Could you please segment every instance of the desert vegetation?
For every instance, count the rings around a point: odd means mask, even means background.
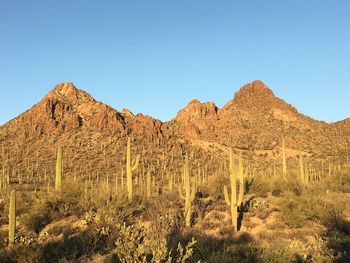
[[[183,149],[175,154],[147,150],[141,140],[124,137],[124,148],[119,159],[112,160],[116,165],[99,174],[92,174],[74,166],[70,148],[57,147],[52,155],[52,164],[56,168],[51,170],[44,164],[33,173],[30,164],[26,172],[15,166],[7,147],[2,148],[2,163],[0,199],[1,229],[0,262],[350,262],[350,164],[347,157],[341,156],[330,158],[325,162],[311,156],[298,155],[295,159],[289,158],[285,150],[285,140],[281,139],[281,155],[263,170],[251,164],[247,152],[227,147],[217,156],[207,154],[204,150],[184,144]],[[109,149],[102,146],[100,150],[102,154]]]

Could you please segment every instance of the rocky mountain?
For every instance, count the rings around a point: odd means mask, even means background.
[[[260,81],[255,81],[242,87],[226,105],[219,109],[212,102],[206,103],[202,103],[197,100],[191,101],[185,109],[181,110],[177,116],[172,122],[176,123],[182,136],[186,138],[208,141],[213,141],[245,150],[256,151],[268,151],[272,154],[274,150],[280,146],[281,137],[285,137],[289,148],[312,154],[316,153],[321,154],[326,154],[332,152],[334,148],[344,148],[344,138],[337,137],[340,128],[342,129],[340,124],[334,124],[318,121],[299,113],[295,108],[284,101],[276,97],[270,88]],[[348,127],[345,123],[343,126]]]
[[[1,127],[2,134],[13,137],[16,136],[22,136],[36,138],[41,138],[50,135],[61,136],[59,135],[84,131],[99,132],[109,135],[118,135],[123,136],[127,133],[127,129],[132,129],[135,134],[145,135],[146,137],[161,136],[161,122],[150,117],[139,114],[135,116],[126,109],[121,113],[106,104],[96,101],[91,95],[82,90],[78,89],[71,83],[61,83],[54,87],[42,100],[27,111]]]
[[[45,162],[51,166],[54,161],[54,152],[58,144],[66,147],[72,162],[72,169],[83,169],[88,162],[91,172],[97,167],[103,169],[113,169],[111,164],[106,168],[105,159],[119,159],[120,164],[125,150],[126,136],[132,136],[142,150],[146,159],[156,152],[160,156],[172,152],[172,159],[183,154],[191,145],[214,155],[224,154],[228,146],[245,151],[252,161],[259,159],[269,160],[280,155],[280,138],[285,137],[289,157],[293,158],[300,154],[322,158],[348,151],[350,132],[350,121],[346,120],[334,124],[318,121],[299,113],[293,106],[276,97],[270,88],[260,81],[255,81],[242,87],[226,105],[219,109],[213,102],[203,103],[194,99],[171,121],[164,123],[151,117],[140,114],[135,115],[125,108],[121,113],[107,105],[97,101],[89,94],[76,88],[72,83],[62,83],[53,88],[41,101],[19,116],[0,127],[0,145],[3,152],[0,163],[25,168],[35,154],[40,160],[40,165]],[[45,156],[51,156],[46,162]]]

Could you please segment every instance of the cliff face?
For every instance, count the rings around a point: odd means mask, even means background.
[[[179,126],[179,130],[180,134],[186,138],[193,139],[198,139],[202,137],[212,137],[214,130],[214,128],[218,120],[218,110],[215,104],[211,102],[206,103],[202,103],[197,100],[192,100],[187,106],[178,113],[176,117],[172,122]]]

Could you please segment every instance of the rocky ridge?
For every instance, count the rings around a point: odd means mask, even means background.
[[[296,158],[299,153],[317,158],[326,158],[343,152],[347,152],[350,139],[350,122],[346,120],[334,124],[318,121],[299,113],[294,107],[275,96],[271,89],[260,81],[255,81],[242,87],[227,104],[220,109],[212,102],[201,102],[193,99],[185,108],[181,110],[173,120],[164,123],[158,120],[140,113],[135,115],[125,108],[121,113],[107,105],[97,101],[90,95],[82,90],[77,89],[72,83],[62,83],[53,88],[44,98],[30,109],[11,121],[0,127],[0,144],[4,153],[0,163],[4,163],[6,158],[16,159],[18,164],[24,166],[24,161],[29,153],[44,157],[48,155],[54,156],[54,149],[59,145],[69,148],[75,162],[80,162],[83,168],[83,160],[92,163],[98,162],[101,167],[107,155],[114,159],[121,158],[124,154],[126,137],[131,136],[139,141],[146,158],[152,158],[146,152],[158,151],[161,155],[172,151],[172,156],[177,154],[181,156],[191,145],[217,156],[219,148],[221,154],[226,154],[223,149],[230,147],[245,151],[247,156],[253,160],[269,160],[277,158],[280,154],[280,142],[282,137],[286,137],[286,143],[290,158]]]

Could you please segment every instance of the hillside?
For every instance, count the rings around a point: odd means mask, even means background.
[[[221,109],[212,102],[203,103],[194,99],[169,122],[163,122],[140,113],[135,115],[126,108],[120,112],[107,105],[97,101],[89,94],[69,83],[58,84],[43,99],[21,115],[0,127],[0,262],[142,262],[161,263],[196,262],[220,263],[239,262],[255,263],[276,262],[350,262],[350,167],[348,145],[350,137],[350,119],[334,123],[321,122],[299,113],[295,108],[274,95],[273,91],[260,81],[255,81],[244,86]]]
[[[243,150],[252,163],[267,163],[280,157],[281,138],[285,136],[289,159],[295,159],[299,152],[316,160],[329,158],[347,150],[350,133],[350,126],[347,121],[331,124],[315,120],[299,113],[295,108],[275,96],[270,88],[260,81],[255,81],[242,87],[224,107],[219,108],[212,102],[203,103],[194,99],[171,121],[164,123],[151,117],[140,114],[135,115],[126,109],[120,112],[107,105],[97,101],[89,94],[76,88],[72,83],[62,83],[53,88],[41,101],[19,116],[0,127],[0,143],[2,150],[1,164],[5,164],[5,169],[35,170],[34,164],[52,170],[56,149],[59,145],[64,147],[76,170],[80,170],[88,164],[94,172],[102,172],[111,171],[116,164],[121,165],[127,135],[131,137],[144,147],[143,151],[155,151],[160,156],[170,150],[180,158],[184,149],[193,146],[196,151],[201,151],[204,156],[209,151],[216,159],[225,154],[227,147]],[[106,168],[105,161],[110,162]],[[72,167],[68,165],[69,172]],[[148,155],[142,157],[147,159]]]

